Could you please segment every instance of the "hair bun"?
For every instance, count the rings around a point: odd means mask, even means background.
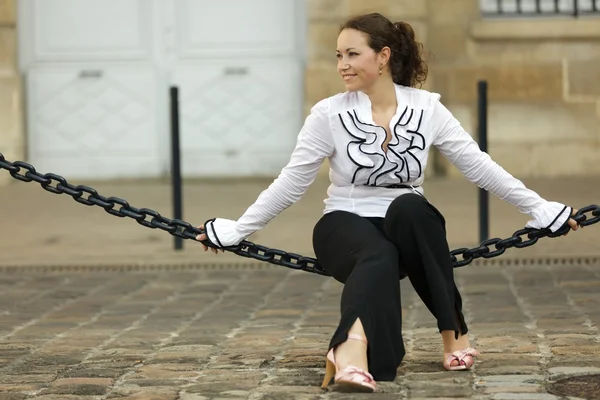
[[[408,23],[402,22],[396,22],[392,24],[395,25],[393,26],[403,34],[407,36],[411,39],[414,40],[415,38],[415,34],[413,29]]]

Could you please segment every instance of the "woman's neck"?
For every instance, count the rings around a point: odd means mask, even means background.
[[[396,90],[392,80],[380,79],[365,93],[370,97],[372,112],[377,113],[385,112],[397,108]]]

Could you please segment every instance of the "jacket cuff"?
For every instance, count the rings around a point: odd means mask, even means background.
[[[555,232],[565,224],[571,216],[572,208],[563,204],[555,202],[547,202],[532,211],[531,216],[534,218],[526,224],[526,227],[541,229],[549,229],[553,232]]]
[[[238,232],[236,221],[220,218],[217,218],[206,221],[204,225],[206,234],[209,240],[215,247],[222,248],[236,245],[243,241],[244,237]]]

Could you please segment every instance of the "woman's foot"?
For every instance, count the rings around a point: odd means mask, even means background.
[[[350,360],[354,355],[348,351],[348,345],[345,350],[339,348],[344,344],[355,342],[363,343],[366,351],[366,338],[355,333],[348,333],[348,340],[328,352],[326,362],[326,372],[321,388],[326,389],[332,378],[342,391],[374,392],[376,387],[373,377],[368,373],[366,368],[361,368]],[[338,355],[342,356],[338,361]],[[345,363],[340,361],[345,359]]]
[[[336,367],[340,370],[342,370],[349,366],[354,366],[363,370],[368,371],[367,350],[367,344],[358,338],[364,336],[359,335],[353,338],[357,340],[347,340],[336,347],[334,351],[334,355],[336,363]]]
[[[442,331],[442,337],[444,344],[444,354],[443,365],[446,370],[469,370],[474,364],[474,357],[479,355],[478,351],[470,347],[470,343],[468,335],[460,335],[456,340],[454,331]]]
[[[367,340],[361,325],[360,320],[357,320],[348,334],[348,339],[329,351],[327,355],[325,376],[322,385],[323,389],[327,388],[332,378],[342,391],[374,392],[376,388],[376,384],[372,376],[368,371],[367,348]]]
[[[474,364],[474,357],[480,354],[474,349],[469,347],[465,349],[456,351],[451,353],[445,353],[445,359],[443,363],[444,368],[449,371],[462,370],[469,370]]]

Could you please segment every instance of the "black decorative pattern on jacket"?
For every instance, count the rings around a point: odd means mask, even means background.
[[[411,124],[416,113],[414,109],[410,109],[410,113],[407,118],[408,107],[406,107],[403,113],[394,127],[393,141],[388,144],[388,155],[394,162],[395,159],[402,160],[402,167],[393,173],[398,177],[402,183],[413,181],[420,177],[423,172],[421,163],[415,153],[420,151],[424,152],[427,148],[424,135],[418,131],[421,129],[424,111],[420,109],[418,120],[414,129],[409,129],[409,124],[414,126],[414,122]],[[404,135],[402,130],[405,130]]]
[[[426,150],[425,137],[419,132],[424,114],[421,109],[418,122],[414,122],[415,110],[406,107],[393,129],[392,139],[388,144],[388,153],[384,152],[383,145],[387,135],[383,127],[366,123],[360,120],[355,110],[339,114],[340,122],[352,139],[347,146],[347,154],[352,163],[356,166],[352,179],[353,184],[372,186],[383,186],[387,184],[408,182],[413,181],[421,175],[422,169],[421,163],[418,158],[413,152]],[[409,125],[415,128],[409,130]]]

